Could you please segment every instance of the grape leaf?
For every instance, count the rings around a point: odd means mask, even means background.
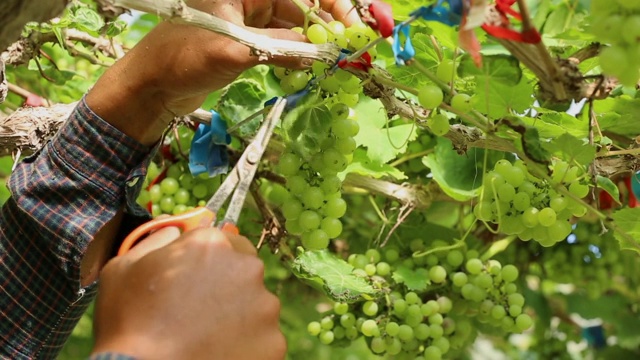
[[[363,146],[367,148],[367,155],[370,160],[375,163],[384,164],[395,158],[397,155],[405,152],[408,142],[414,140],[417,136],[416,126],[413,124],[407,124],[386,128],[385,125],[387,121],[386,111],[383,106],[378,100],[374,100],[367,98],[362,98],[356,108],[357,120],[360,126],[360,132],[354,137],[358,146]]]
[[[482,63],[482,68],[478,68],[471,57],[466,53],[462,58],[460,65],[458,67],[458,75],[461,77],[486,77],[490,78],[492,82],[497,82],[505,85],[514,86],[521,82],[522,76],[522,71],[516,58],[509,55],[500,54],[483,56]]]
[[[640,99],[629,99],[617,97],[594,102],[594,110],[598,116],[598,123],[601,129],[611,132],[624,135],[631,134],[636,134],[640,133],[640,123],[637,119],[637,116],[640,112]]]
[[[438,56],[428,35],[421,33],[416,33],[412,38],[412,43],[416,51],[415,59],[425,68],[435,72],[437,66],[439,62]],[[417,88],[431,82],[423,73],[412,66],[400,66],[390,65],[387,69],[395,80],[412,87],[416,87]]]
[[[394,19],[402,21],[407,19],[410,13],[414,11],[423,5],[427,5],[424,1],[418,0],[382,0],[385,2],[393,6],[393,13]]]
[[[425,290],[430,283],[427,272],[418,272],[404,266],[399,266],[393,273],[392,278],[398,283],[403,283],[410,290],[417,291],[421,291]]]
[[[76,10],[73,18],[74,24],[78,29],[92,33],[98,32],[104,25],[104,21],[100,15],[93,10],[85,7],[81,7]]]
[[[355,151],[353,155],[353,160],[346,170],[339,175],[342,177],[349,173],[354,173],[365,176],[369,176],[374,178],[391,177],[397,180],[402,180],[408,177],[401,171],[387,164],[383,164],[371,161],[368,157],[365,150],[360,148]]]
[[[619,189],[612,180],[606,177],[599,175],[596,176],[597,185],[611,196],[614,201],[620,204],[620,194]]]
[[[471,199],[478,195],[479,188],[482,182],[482,161],[484,158],[482,151],[475,148],[471,149],[464,155],[460,155],[454,150],[450,141],[444,137],[439,137],[433,153],[423,158],[423,163],[430,168],[434,179],[446,194],[459,201],[466,201]]]
[[[640,217],[640,208],[625,208],[614,212],[611,216],[612,217],[617,228],[614,229],[614,236],[619,241],[621,249],[632,250],[640,254],[640,223],[638,220]]]
[[[295,275],[299,278],[308,281],[314,285],[322,288],[333,300],[341,302],[352,302],[358,300],[364,295],[372,297],[378,296],[378,291],[373,288],[366,280],[353,274],[354,268],[348,263],[325,250],[320,251],[306,251],[299,255],[294,261],[292,265],[292,269]]]
[[[257,111],[263,108],[263,103],[266,99],[266,94],[264,89],[257,81],[250,79],[239,79],[234,82],[225,89],[218,100],[217,110],[225,121],[229,127],[245,119]],[[258,117],[240,127],[239,131],[241,136],[246,136],[254,133],[260,123],[260,117]]]
[[[579,163],[583,165],[589,165],[595,158],[596,152],[595,148],[584,141],[577,138],[567,133],[566,133],[554,139],[546,145],[547,150],[561,158],[569,162],[577,161]]]
[[[565,133],[568,133],[578,138],[582,138],[588,136],[588,123],[566,113],[560,112],[551,112],[545,109],[539,109],[545,111],[537,117],[520,117],[523,123],[530,126],[535,126],[542,138],[555,138],[560,136]]]
[[[521,81],[515,85],[509,85],[495,80],[491,77],[481,76],[477,76],[476,90],[476,96],[472,98],[473,102],[474,108],[492,118],[499,118],[509,114],[513,111],[519,113],[523,113],[530,108],[533,102],[532,94],[534,86],[523,77]]]

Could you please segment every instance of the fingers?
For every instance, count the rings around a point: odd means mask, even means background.
[[[349,26],[360,21],[358,14],[350,0],[319,0],[321,8],[331,14],[334,19],[342,22],[346,25]]]
[[[127,260],[134,262],[138,260],[153,251],[161,248],[169,244],[180,237],[180,230],[176,227],[166,227],[156,231],[141,241],[122,257],[127,257]]]

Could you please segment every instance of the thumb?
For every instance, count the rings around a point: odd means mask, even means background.
[[[152,233],[137,244],[123,256],[127,258],[128,261],[135,262],[148,254],[169,244],[178,238],[181,234],[178,227],[166,227]]]
[[[308,68],[312,65],[313,61],[312,59],[292,56],[274,56],[265,61],[260,61],[256,55],[251,57],[255,61],[255,65],[264,63],[291,69],[304,69]],[[251,31],[274,39],[283,40],[295,41],[308,44],[307,37],[292,30],[279,28],[275,29],[249,28]]]

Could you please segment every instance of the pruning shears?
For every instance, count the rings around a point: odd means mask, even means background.
[[[195,229],[216,226],[223,231],[239,234],[237,222],[247,194],[260,162],[275,128],[287,104],[287,100],[281,97],[273,106],[254,138],[249,144],[234,167],[219,188],[204,206],[195,208],[182,214],[152,220],[138,227],[125,238],[117,254],[122,255],[129,251],[137,242],[150,232],[166,227],[175,226],[179,228],[184,232]],[[231,197],[227,210],[223,219],[216,225],[217,214],[229,197]]]

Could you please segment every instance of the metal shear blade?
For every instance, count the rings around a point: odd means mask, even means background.
[[[205,206],[214,213],[218,213],[221,208],[230,195],[233,194],[223,220],[219,224],[231,223],[236,224],[238,219],[251,183],[254,177],[262,157],[280,117],[286,106],[287,100],[282,98],[275,103],[259,129],[255,137],[247,147],[235,166],[221,185],[217,192],[210,199]]]

